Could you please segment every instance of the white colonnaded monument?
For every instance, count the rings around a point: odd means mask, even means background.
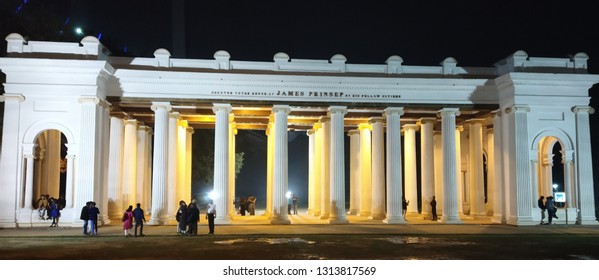
[[[437,66],[404,65],[402,58],[393,54],[382,64],[350,64],[340,53],[327,60],[295,59],[278,52],[270,62],[236,61],[225,51],[217,51],[211,59],[174,59],[166,49],[155,50],[154,57],[114,57],[95,37],[87,37],[78,43],[26,41],[20,34],[7,35],[7,57],[0,57],[0,69],[5,76],[3,96],[4,110],[0,165],[0,227],[26,227],[47,226],[49,222],[39,219],[35,203],[42,193],[66,199],[60,223],[67,226],[80,226],[79,211],[87,201],[96,201],[101,212],[100,223],[119,222],[123,209],[138,202],[151,214],[150,225],[171,224],[179,200],[188,200],[191,193],[191,142],[194,129],[215,129],[214,190],[219,194],[216,199],[218,224],[232,223],[235,188],[234,164],[235,136],[238,130],[261,130],[268,135],[266,214],[272,224],[289,224],[286,194],[288,187],[288,130],[305,131],[309,137],[309,191],[308,214],[335,224],[348,223],[348,215],[359,215],[390,224],[406,223],[402,215],[402,197],[409,201],[408,214],[430,216],[429,201],[435,195],[441,223],[458,224],[467,219],[486,217],[497,224],[537,225],[541,218],[537,197],[553,195],[553,160],[557,155],[563,165],[562,207],[558,213],[560,223],[596,225],[589,117],[594,111],[589,105],[589,89],[599,81],[599,76],[586,73],[588,56],[582,52],[568,58],[532,57],[520,50],[490,67],[465,67],[449,56]],[[349,183],[345,178],[346,161],[349,165]],[[349,185],[349,198],[344,192]]]

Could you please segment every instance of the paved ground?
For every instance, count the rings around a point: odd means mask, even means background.
[[[420,220],[416,217],[408,217],[409,225],[390,225],[357,217],[350,217],[350,225],[324,225],[325,221],[303,216],[293,216],[291,225],[277,226],[269,225],[263,216],[236,218],[232,225],[218,225],[214,236],[207,235],[207,225],[203,219],[199,228],[200,236],[186,237],[176,234],[176,226],[146,226],[144,232],[148,236],[141,238],[125,238],[120,224],[101,227],[97,237],[84,236],[79,228],[60,227],[56,228],[45,227],[10,229],[0,229],[0,259],[214,259],[218,260],[235,259],[277,259],[281,260],[310,259],[455,259],[475,260],[480,259],[599,259],[599,226],[558,225],[516,226],[494,225],[484,220],[467,220],[461,225],[447,225],[436,222]]]

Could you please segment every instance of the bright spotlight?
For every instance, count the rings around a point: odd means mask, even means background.
[[[217,192],[216,191],[212,191],[208,193],[208,198],[212,200],[215,200],[218,196]]]
[[[82,35],[83,33],[83,31],[81,27],[76,27],[75,29],[75,33],[78,35]]]
[[[558,188],[558,184],[554,184],[552,185],[553,189],[557,190]]]
[[[289,199],[291,196],[292,194],[289,190],[286,194],[286,198]]]

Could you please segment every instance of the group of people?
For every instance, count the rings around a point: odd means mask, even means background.
[[[434,196],[432,196],[430,203],[431,208],[432,220],[433,221],[437,221],[438,219],[436,207],[437,205],[436,197]],[[405,199],[405,198],[406,197],[402,198],[402,213],[404,220],[406,220],[407,222],[406,216],[407,212],[407,208],[410,202],[410,201]]]
[[[190,235],[197,236],[198,234],[198,229],[197,225],[200,219],[200,211],[195,199],[192,199],[188,206],[182,199],[179,204],[179,208],[176,214],[176,219],[178,223],[177,232],[183,235],[192,236]],[[208,220],[209,228],[209,234],[214,234],[214,220],[216,217],[216,205],[212,202],[207,205],[206,219]]]
[[[52,219],[52,223],[49,227],[58,227],[58,224],[60,216],[60,212],[65,206],[65,200],[61,196],[58,200],[46,194],[47,195],[41,195],[37,202],[37,209],[40,220],[47,220]]]
[[[134,226],[134,237],[138,237],[137,231],[140,227],[140,236],[145,236],[143,233],[143,223],[146,221],[144,211],[141,207],[141,203],[137,203],[135,210],[131,204],[124,213],[122,219],[125,238],[132,237],[131,230]]]
[[[244,197],[236,197],[234,200],[234,207],[236,212],[240,215],[245,216],[247,211],[247,213],[252,216],[255,215],[255,211],[256,197],[252,195],[250,195],[247,199]]]
[[[557,209],[555,205],[553,196],[547,196],[546,200],[544,196],[540,196],[539,200],[538,201],[538,206],[541,210],[541,219],[540,224],[543,225],[547,225],[552,224],[553,218],[558,219],[556,215]],[[545,219],[545,211],[547,211],[548,217],[548,222],[544,224],[543,220]],[[545,202],[543,202],[544,198],[545,200]]]
[[[100,213],[99,208],[96,207],[96,203],[92,201],[88,201],[85,206],[81,209],[80,218],[84,222],[83,227],[83,235],[97,235],[98,231],[98,217]]]

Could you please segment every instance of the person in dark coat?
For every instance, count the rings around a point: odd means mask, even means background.
[[[538,201],[538,206],[541,211],[541,219],[540,224],[542,225],[544,224],[543,220],[545,219],[545,210],[546,212],[545,204],[543,200],[544,200],[544,196],[540,196],[539,200]]]
[[[135,226],[134,232],[134,236],[137,237],[137,228],[140,227],[140,235],[138,236],[145,236],[143,233],[143,223],[146,221],[143,209],[141,209],[140,205],[141,204],[137,202],[136,207],[133,211],[134,222]]]
[[[187,206],[185,202],[181,200],[180,202],[180,206],[177,212],[177,218],[179,231],[182,235],[186,235],[187,211]]]
[[[194,236],[198,234],[198,231],[197,226],[200,215],[200,211],[195,202],[191,202],[189,206],[187,212],[187,220],[188,228],[187,235],[194,235]]]
[[[437,216],[436,208],[437,204],[435,197],[436,196],[432,196],[432,199],[430,203],[431,206],[432,218],[433,221],[437,221],[438,217]]]
[[[86,235],[88,234],[87,230],[88,226],[89,216],[89,210],[91,203],[92,202],[87,202],[85,206],[81,209],[80,219],[84,221],[83,228],[83,234]]]
[[[96,207],[96,203],[95,202],[91,202],[89,209],[89,224],[91,225],[89,234],[92,235],[96,235],[97,233],[97,225],[98,217],[100,213],[99,209]]]
[[[60,216],[60,211],[59,206],[56,200],[52,198],[51,203],[51,209],[50,214],[52,219],[52,223],[50,227],[57,227],[58,225],[59,220]]]
[[[245,216],[247,207],[247,201],[245,197],[241,197],[240,202],[240,214],[243,216]]]

